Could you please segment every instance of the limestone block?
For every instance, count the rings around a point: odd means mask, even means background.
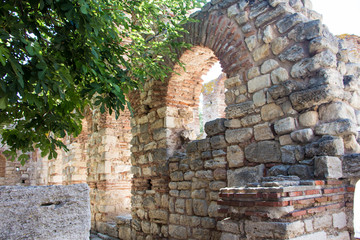
[[[250,80],[256,77],[260,76],[261,72],[260,74],[260,70],[259,67],[253,67],[251,68],[250,68],[247,74],[249,80]]]
[[[201,218],[201,226],[204,228],[208,228],[212,229],[215,228],[216,224],[216,223],[215,219],[207,217],[203,217],[205,218]]]
[[[228,180],[227,186],[230,187],[242,187],[246,186],[246,184],[255,182],[259,182],[263,174],[265,168],[266,167],[262,164],[255,167],[246,167],[240,168],[233,170],[228,170],[227,173],[227,182]]]
[[[90,212],[89,188],[87,184],[75,184],[77,185],[59,186],[24,187],[16,186],[8,186],[0,187],[0,220],[0,230],[0,239],[49,239],[89,239],[91,213]]]
[[[215,170],[214,171],[214,179],[217,180],[222,180],[226,179],[227,175],[227,173],[225,169],[220,168]]]
[[[230,168],[235,167],[240,167],[244,165],[244,153],[241,148],[237,145],[227,146],[227,160]]]
[[[269,25],[265,27],[264,32],[263,41],[266,43],[271,43],[272,40],[276,37],[276,33],[274,31],[272,26],[270,25]]]
[[[207,201],[199,199],[194,199],[193,202],[193,211],[195,215],[200,216],[207,216],[208,208],[208,206]]]
[[[245,37],[245,42],[249,50],[249,51],[253,51],[256,47],[258,42],[257,43],[257,39],[256,35],[251,35],[253,36],[250,36],[246,38]]]
[[[314,228],[315,230],[319,229],[328,228],[332,227],[332,216],[329,214],[326,215],[318,217],[315,217],[314,220]]]
[[[266,60],[261,66],[261,73],[264,74],[265,74],[277,68],[279,65],[277,61],[273,59],[268,59],[270,60]]]
[[[299,122],[301,126],[308,127],[312,127],[316,125],[319,119],[318,118],[318,113],[315,111],[309,111],[304,113],[299,116]]]
[[[212,137],[211,136],[210,143],[213,149],[217,149],[224,148],[228,145],[227,144],[223,135],[220,135]]]
[[[298,111],[300,110],[307,109],[312,108],[310,107],[321,105],[321,104],[330,102],[336,98],[341,97],[342,95],[342,90],[337,88],[333,88],[326,85],[322,86],[319,86],[312,88],[292,93],[290,96],[290,100],[294,109]]]
[[[321,232],[317,232],[309,234],[304,235],[294,238],[288,239],[291,240],[315,240],[313,239],[320,240],[330,240],[327,237],[327,236],[326,232],[322,231]]]
[[[292,132],[290,135],[292,140],[296,142],[305,143],[309,142],[314,138],[314,134],[312,129],[310,128],[306,128],[308,129],[303,129],[296,131]]]
[[[287,70],[284,68],[281,67],[276,69],[271,72],[271,79],[273,84],[277,84],[285,81],[289,79],[289,75]]]
[[[205,131],[208,136],[211,136],[224,132],[226,129],[224,124],[225,120],[225,119],[220,118],[222,119],[218,119],[205,123]]]
[[[292,30],[288,33],[289,38],[295,40],[295,41],[300,42],[304,40],[311,40],[322,35],[323,30],[323,26],[320,20],[312,20],[314,21],[310,21],[303,23],[299,24]]]
[[[271,104],[264,105],[261,109],[261,116],[264,121],[267,121],[272,120],[276,118],[278,118],[284,115],[284,114],[280,106],[279,106],[274,103],[269,103]]]
[[[219,157],[209,160],[205,161],[204,166],[205,169],[212,169],[221,168],[225,168],[226,164],[225,157]]]
[[[337,233],[337,235],[328,235],[327,240],[350,240],[350,233],[348,231],[344,231],[344,232]]]
[[[258,114],[254,115],[249,115],[241,119],[241,125],[244,127],[248,127],[256,124],[260,122],[261,122],[261,116]]]
[[[258,61],[267,57],[270,55],[270,44],[265,44],[255,49],[252,53],[252,54],[254,61]]]
[[[281,135],[292,132],[292,131],[296,129],[296,126],[295,119],[291,117],[287,117],[279,120],[274,124],[274,129],[277,134]]]
[[[209,186],[210,190],[214,191],[218,191],[222,188],[225,188],[226,186],[226,182],[220,181],[214,181],[210,183]]]
[[[257,27],[259,27],[283,14],[289,12],[293,12],[293,9],[289,7],[289,5],[285,3],[280,3],[276,8],[263,14],[262,14],[256,18],[255,25]]]
[[[311,54],[315,54],[320,52],[326,49],[330,49],[334,54],[337,54],[338,50],[338,42],[329,38],[327,38],[322,36],[316,38],[311,41],[309,47],[309,51]]]
[[[265,91],[263,90],[261,90],[259,91],[255,93],[254,92],[253,99],[254,105],[257,107],[262,106],[266,104],[266,98]]]
[[[297,176],[301,179],[313,179],[313,168],[310,166],[300,164],[298,165],[293,165],[288,169],[288,173],[289,175],[293,175]]]
[[[241,26],[247,23],[248,21],[248,12],[242,12],[238,14],[234,17],[234,18],[237,23]]]
[[[292,28],[298,24],[303,22],[306,21],[306,17],[303,15],[299,13],[293,13],[295,14],[288,15],[282,19],[276,24],[280,33],[284,33]]]
[[[272,131],[270,127],[268,122],[265,123],[256,125],[255,127],[254,125],[254,134],[255,140],[260,141],[274,139],[274,136]]]
[[[356,137],[353,135],[343,136],[344,144],[344,145],[346,152],[351,153],[359,153],[360,151],[360,145],[357,141]]]
[[[258,16],[268,10],[270,7],[267,1],[263,1],[265,2],[261,2],[258,4],[256,4],[251,7],[250,15],[250,19],[252,19]]]
[[[228,143],[242,143],[247,141],[251,139],[253,135],[253,129],[251,128],[243,128],[239,129],[232,129],[226,130],[225,134],[225,138]]]
[[[220,240],[238,240],[240,239],[238,235],[236,234],[234,234],[226,232],[221,232]]]
[[[343,139],[339,137],[329,136],[323,136],[322,138],[315,142],[313,142],[305,146],[305,155],[307,158],[311,158],[315,156],[340,156],[344,154],[344,148]]]
[[[342,212],[338,213],[334,213],[333,216],[333,227],[336,228],[341,229],[347,226],[347,219],[346,214],[345,212]]]
[[[200,170],[202,171],[198,171],[195,173],[195,177],[201,179],[212,180],[213,178],[213,172],[210,170]],[[193,187],[194,189],[194,186]]]
[[[340,136],[354,134],[352,135],[357,135],[357,124],[353,123],[351,120],[347,119],[341,119],[334,121],[335,122],[321,124],[315,127],[315,134],[318,135],[331,135]]]
[[[230,218],[226,218],[222,220],[217,222],[217,230],[224,232],[235,233],[233,234],[238,234],[240,233],[239,222],[237,221],[231,220]]]
[[[236,77],[232,77],[225,80],[224,85],[225,83],[225,88],[227,89],[235,86],[241,83],[243,81],[241,80],[239,75],[234,76]]]
[[[272,52],[276,55],[278,55],[289,45],[289,41],[287,37],[279,37],[275,39],[271,42],[271,48]]]
[[[268,174],[268,176],[277,176],[281,175],[285,176],[288,175],[288,169],[291,167],[287,165],[278,165],[276,166],[275,166],[269,169]]]
[[[224,124],[226,126],[224,127],[231,128],[240,128],[242,125],[240,120],[238,119],[233,119],[229,120],[226,120]]]
[[[187,231],[186,227],[178,225],[174,225],[170,224],[169,227],[169,235],[172,237],[179,239],[188,239]]]
[[[253,93],[257,91],[271,86],[271,83],[270,74],[265,74],[267,75],[262,75],[253,79],[249,81],[248,82],[248,89],[249,93]]]
[[[248,101],[246,102],[245,102],[238,104],[231,105],[226,107],[225,111],[226,113],[226,117],[229,118],[237,118],[242,117],[246,115],[254,112],[254,104],[252,101]]]
[[[228,8],[227,13],[229,18],[231,18],[240,12],[237,6],[237,4],[236,4],[232,5],[232,6]]]
[[[337,157],[322,156],[318,157],[314,158],[315,165],[315,169],[314,173],[316,177],[324,178],[329,179],[337,179],[342,177],[342,165],[341,160]]]
[[[281,154],[282,162],[284,163],[291,164],[295,163],[304,159],[304,151],[302,147],[301,146],[293,145],[289,145],[287,146],[281,147]]]
[[[306,56],[303,47],[300,45],[294,45],[290,47],[290,48],[283,52],[279,55],[279,59],[284,62],[285,61],[296,62],[302,59]]]
[[[340,119],[349,119],[353,122],[355,123],[357,122],[355,112],[353,108],[347,104],[343,102],[334,102],[327,105],[324,105],[319,108],[319,116],[322,121],[328,122]]]
[[[348,154],[343,156],[342,159],[342,165],[343,177],[346,178],[358,178],[360,175],[360,154],[356,153],[354,154]]]
[[[253,143],[249,145],[245,148],[245,156],[248,161],[253,162],[259,163],[280,162],[281,160],[281,155],[280,146],[278,142],[274,141],[260,141],[262,142]]]
[[[303,235],[304,231],[304,223],[301,221],[297,221],[289,223],[290,222],[261,222],[249,221],[245,221],[245,231],[248,238],[253,239],[290,239],[296,236]]]

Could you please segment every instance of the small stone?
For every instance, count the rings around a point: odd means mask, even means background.
[[[340,136],[354,134],[352,135],[357,135],[357,124],[356,124],[352,122],[348,119],[340,119],[330,123],[326,123],[319,125],[315,127],[315,134],[318,135],[327,135]]]
[[[274,31],[271,25],[269,25],[264,29],[264,33],[263,40],[265,43],[271,43],[271,42],[275,37],[276,36]]]
[[[261,108],[261,116],[264,121],[267,121],[275,119],[284,115],[284,114],[280,106],[276,105],[275,103],[271,103],[266,105]]]
[[[225,110],[227,119],[228,118],[235,118],[242,117],[254,111],[254,104],[252,101],[248,101],[238,104],[236,104],[228,106],[227,107]]]
[[[319,53],[324,50],[329,49],[335,54],[337,54],[338,50],[338,45],[337,41],[333,40],[330,40],[330,38],[327,38],[322,36],[317,38],[316,38],[311,41],[309,47],[309,51],[311,54],[315,54]]]
[[[257,44],[257,39],[256,35],[251,35],[253,36],[250,36],[246,38],[245,37],[245,42],[249,50],[249,51],[253,51],[256,48]]]
[[[208,201],[198,199],[194,199],[193,202],[193,211],[195,215],[200,216],[207,216],[208,207],[207,202]]]
[[[339,213],[334,213],[333,216],[333,226],[338,229],[342,229],[347,226],[347,217],[345,212],[341,212]],[[347,236],[349,235],[345,236],[345,237],[349,237]]]
[[[269,169],[268,174],[270,176],[277,176],[281,175],[285,176],[288,175],[288,170],[290,166],[286,165],[279,165],[275,166]]]
[[[304,40],[311,40],[318,37],[322,35],[323,31],[323,26],[320,20],[312,20],[314,21],[310,21],[302,23],[298,25],[292,30],[288,33],[289,38],[294,40],[298,42],[300,42]]]
[[[270,59],[266,61],[261,65],[261,73],[264,74],[265,74],[277,68],[279,65],[277,61],[272,59]]]
[[[266,104],[266,100],[265,91],[263,90],[261,90],[259,91],[255,93],[254,92],[253,99],[254,105],[257,107],[262,106]]]
[[[266,123],[265,123],[254,126],[254,134],[255,140],[260,141],[274,139],[274,137],[273,132],[272,132],[268,122]]]
[[[213,149],[219,149],[223,148],[227,146],[227,144],[223,135],[220,135],[212,137],[211,136],[210,143]]]
[[[288,135],[283,135],[279,137],[280,146],[281,145],[290,145],[294,144],[294,143],[291,138],[290,135],[290,134]]]
[[[225,88],[228,89],[235,86],[239,84],[241,84],[242,80],[241,80],[239,75],[234,76],[236,77],[232,77],[225,80],[224,85],[225,83]]]
[[[276,24],[280,33],[283,33],[289,30],[293,27],[302,22],[306,21],[306,17],[303,15],[298,13],[294,13],[294,14],[289,15],[282,19]]]
[[[343,102],[334,102],[327,105],[321,106],[319,110],[319,115],[320,119],[326,122],[328,122],[340,119],[349,119],[353,122],[355,123],[357,122],[355,113],[354,109],[347,104]]]
[[[309,142],[314,138],[314,134],[312,129],[310,128],[306,128],[308,129],[303,129],[296,131],[292,132],[291,135],[290,134],[292,140],[296,142],[305,143]]]
[[[260,76],[248,81],[248,89],[249,93],[253,93],[257,91],[271,86],[271,83],[270,74],[268,74]]]
[[[177,225],[171,225],[170,223],[169,228],[169,235],[172,237],[179,239],[188,239],[187,231],[186,227],[181,226]]]
[[[259,67],[254,67],[250,69],[249,70],[247,75],[249,80],[253,79],[254,78],[259,76],[260,74],[260,72]]]
[[[341,161],[338,157],[320,156],[321,157],[316,157],[314,158],[315,166],[315,171],[314,173],[316,177],[318,177],[328,179],[338,179],[342,177],[342,166]]]
[[[281,67],[276,69],[271,72],[271,79],[273,84],[278,84],[285,81],[289,79],[289,75],[287,70],[284,68]]]
[[[260,122],[261,122],[261,116],[258,114],[254,115],[250,115],[245,117],[241,119],[241,123],[243,127],[247,127],[252,126]]]
[[[231,18],[237,14],[239,13],[239,9],[237,8],[237,4],[236,4],[232,5],[232,6],[228,8],[227,13],[228,13],[228,17]]]
[[[289,41],[287,37],[279,37],[277,38],[271,42],[271,48],[272,52],[276,55],[278,55],[289,45]]]
[[[300,177],[300,179],[312,179],[313,177],[313,171],[312,167],[305,165],[293,165],[289,168],[288,173],[290,175],[294,175]]]
[[[226,120],[224,124],[226,126],[224,127],[231,128],[240,128],[242,125],[240,120],[238,119],[233,119],[229,120]]]
[[[285,163],[289,164],[293,164],[304,159],[304,151],[302,147],[301,146],[297,146],[287,145],[288,146],[281,147],[281,154],[282,162]]]
[[[356,137],[353,135],[343,136],[344,141],[344,145],[346,152],[351,153],[356,153],[360,152],[360,145],[357,141]]]
[[[239,234],[240,232],[239,227],[239,223],[236,221],[230,219],[230,218],[226,218],[222,220],[217,222],[217,230],[225,232],[230,232],[235,234]]]
[[[301,126],[308,127],[312,127],[316,125],[318,121],[318,113],[315,111],[309,111],[304,113],[299,116],[299,122]]]
[[[265,44],[255,49],[252,53],[253,58],[256,62],[269,56],[270,54],[270,46],[269,44]]]
[[[305,155],[307,158],[311,158],[315,156],[340,156],[344,154],[344,148],[343,139],[339,137],[329,136],[323,136],[322,138],[315,142],[313,142],[305,146]]]
[[[244,165],[244,153],[241,148],[237,145],[234,145],[227,147],[227,160],[230,168],[235,167],[240,167]]]
[[[248,19],[249,15],[248,17],[248,12],[242,12],[238,14],[234,17],[234,18],[237,23],[241,26],[245,24],[247,23],[249,18]],[[243,30],[245,33],[246,31],[244,31],[247,28],[242,28],[244,29]],[[247,25],[243,26],[245,27]]]
[[[288,117],[277,121],[274,125],[275,132],[280,135],[281,135],[292,132],[292,131],[296,129],[296,126],[295,119],[291,117]]]
[[[222,133],[226,130],[225,125],[224,126],[225,119],[218,119],[208,122],[205,123],[205,131],[208,136],[212,136],[217,134]]]

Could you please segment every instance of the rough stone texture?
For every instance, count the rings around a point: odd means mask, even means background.
[[[343,176],[346,178],[356,178],[360,177],[360,154],[351,154],[349,155],[344,155],[342,159],[342,168]]]
[[[320,135],[331,135],[340,136],[354,134],[352,135],[357,135],[357,125],[352,122],[348,119],[340,119],[330,123],[326,123],[319,125],[315,127],[315,134]]]
[[[253,129],[251,128],[244,128],[242,129],[226,130],[225,134],[225,138],[228,143],[241,143],[247,141],[251,139],[253,135]]]
[[[257,143],[253,143],[249,145],[245,148],[245,156],[248,161],[252,162],[261,163],[276,162],[280,162],[281,160],[281,155],[280,146],[278,142],[274,141],[261,141]]]
[[[263,165],[259,165],[255,167],[245,167],[234,170],[228,170],[227,173],[227,182],[228,180],[227,186],[232,187],[238,187],[245,186],[246,184],[260,181],[260,180],[263,175],[264,170],[265,166]]]
[[[5,230],[0,232],[1,239],[59,239],[89,239],[90,225],[90,210],[89,187],[85,184],[77,184],[79,185],[59,186],[33,187],[22,187],[10,186],[0,187],[0,229]]]
[[[315,165],[315,170],[314,175],[317,177],[331,179],[337,179],[342,177],[342,166],[341,161],[338,157],[334,157],[323,156],[319,157],[315,157],[314,159]]]
[[[287,118],[282,119],[276,122],[274,125],[275,132],[280,135],[281,135],[292,132],[296,128],[295,119],[291,117],[287,117]]]
[[[290,135],[292,140],[296,142],[305,143],[309,142],[314,138],[314,134],[312,129],[310,128],[306,129],[302,129],[297,131],[292,132]]]

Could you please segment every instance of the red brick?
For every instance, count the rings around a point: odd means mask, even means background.
[[[337,204],[333,204],[326,206],[326,210],[334,209],[338,209],[342,207],[341,206],[338,202]]]
[[[307,210],[298,210],[300,211],[295,211],[291,213],[290,213],[292,217],[296,217],[306,215],[307,214]]]
[[[318,180],[314,181],[315,185],[325,185],[325,181],[321,180]]]
[[[295,200],[294,201],[295,204],[299,204],[306,205],[315,203],[315,199],[314,198],[310,198],[310,199]]]
[[[355,191],[355,187],[353,186],[348,186],[347,188],[346,186],[346,191],[349,192],[354,192]]]
[[[321,202],[325,202],[329,199],[326,197],[318,197],[320,198],[315,198],[315,201],[320,203]]]
[[[330,185],[342,185],[343,183],[343,181],[339,180],[327,180],[327,184]]]
[[[321,207],[316,207],[308,209],[307,211],[309,214],[323,212],[327,209],[323,206],[319,206]]]
[[[333,195],[335,196],[330,196],[328,197],[329,201],[335,201],[344,199],[344,195]]]
[[[309,195],[320,194],[320,190],[315,189],[313,190],[307,190],[305,191],[305,195]]]
[[[251,201],[248,202],[244,201],[240,202],[239,201],[237,206],[242,207],[251,207],[255,206],[255,202],[253,201],[249,202]]]
[[[288,195],[290,197],[302,196],[303,194],[303,192],[301,191],[297,191],[295,192],[288,192],[287,196]]]
[[[275,207],[280,207],[287,206],[289,205],[289,201],[283,201],[275,202],[263,201],[261,202],[256,202],[256,206],[260,206]]]

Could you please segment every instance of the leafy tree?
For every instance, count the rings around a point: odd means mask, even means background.
[[[164,79],[170,70],[163,63],[163,56],[167,56],[176,61],[173,49],[186,46],[176,40],[184,30],[181,26],[190,19],[186,16],[187,11],[199,5],[198,0],[60,0],[0,0],[0,126],[12,126],[1,130],[2,144],[6,144],[11,148],[6,153],[14,160],[20,150],[23,154],[18,158],[23,164],[26,160],[26,152],[33,151],[35,147],[41,149],[43,157],[48,154],[50,159],[56,157],[56,148],[67,148],[60,139],[67,134],[77,136],[81,131],[81,121],[84,108],[92,103],[99,106],[102,112],[115,112],[117,118],[125,107],[129,105],[126,96],[132,89],[139,89],[146,78]]]

